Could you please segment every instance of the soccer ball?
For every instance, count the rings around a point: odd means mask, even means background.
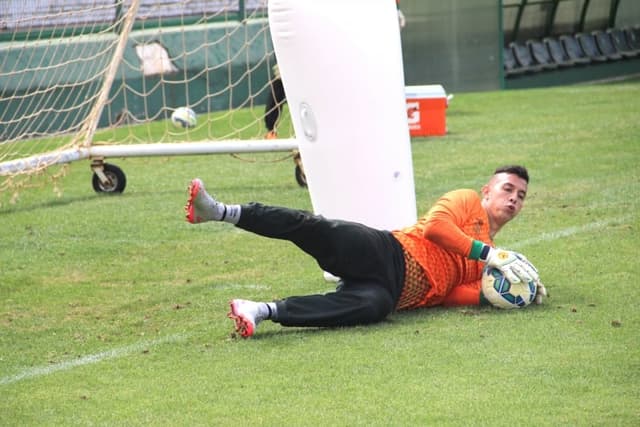
[[[527,283],[521,282],[512,285],[497,268],[491,267],[485,267],[482,276],[482,292],[484,296],[493,306],[504,309],[523,308],[527,306],[534,301],[537,290],[536,282],[532,281]]]
[[[175,109],[171,115],[171,120],[173,124],[177,127],[184,128],[190,128],[195,126],[197,122],[197,118],[195,112],[191,109],[187,107],[180,107]]]

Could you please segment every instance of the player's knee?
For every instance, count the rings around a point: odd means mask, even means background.
[[[391,295],[387,292],[381,289],[375,289],[375,288],[368,291],[363,299],[364,303],[363,309],[366,311],[367,315],[368,323],[378,322],[383,320],[393,311],[393,301]]]

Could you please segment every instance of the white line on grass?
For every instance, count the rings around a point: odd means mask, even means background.
[[[533,238],[522,240],[509,246],[515,249],[544,242],[550,241],[582,233],[600,229],[612,224],[620,223],[628,220],[632,217],[630,215],[616,218],[611,218],[586,224],[579,226],[571,227],[553,232],[543,233]]]
[[[135,353],[143,351],[151,347],[162,344],[180,341],[187,337],[182,334],[176,334],[149,341],[144,341],[124,347],[114,349],[94,354],[81,357],[80,358],[44,366],[30,368],[14,375],[0,378],[0,385],[6,385],[18,382],[27,379],[35,377],[48,375],[53,373],[100,362],[105,360],[123,357]]]

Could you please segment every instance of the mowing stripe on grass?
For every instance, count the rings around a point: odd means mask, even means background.
[[[511,245],[510,248],[517,249],[528,246],[558,239],[582,233],[600,229],[610,225],[622,223],[632,218],[630,215],[621,217],[611,218],[586,224],[580,226],[576,226],[552,232],[543,233],[533,238],[522,240]]]
[[[94,354],[81,357],[77,359],[66,361],[45,366],[29,368],[15,375],[0,378],[0,385],[7,385],[31,378],[48,375],[53,373],[100,362],[105,360],[123,357],[134,353],[141,352],[151,347],[162,344],[175,342],[183,340],[187,337],[182,334],[176,334],[154,340],[144,341],[124,347],[114,349]]]

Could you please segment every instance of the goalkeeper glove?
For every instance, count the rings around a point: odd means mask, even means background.
[[[537,288],[536,295],[534,302],[539,305],[543,303],[543,298],[547,298],[548,297],[548,293],[545,287],[542,282],[538,279],[537,278],[536,283]]]
[[[527,259],[524,255],[516,252],[490,247],[488,244],[483,246],[479,259],[485,262],[488,266],[497,268],[501,271],[510,283],[528,282],[532,281],[539,282],[539,276],[537,270]]]

